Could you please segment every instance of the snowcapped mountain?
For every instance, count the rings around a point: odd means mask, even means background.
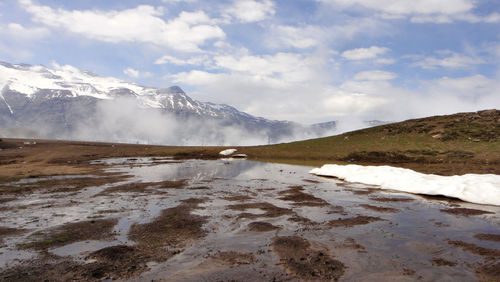
[[[54,138],[72,138],[108,141],[139,142],[150,142],[177,145],[263,144],[322,136],[333,133],[335,122],[312,126],[307,126],[285,121],[275,121],[253,116],[226,105],[200,102],[192,99],[176,86],[168,88],[152,88],[126,82],[110,77],[103,77],[69,66],[55,66],[51,69],[46,67],[0,62],[0,121],[1,135],[9,135]]]

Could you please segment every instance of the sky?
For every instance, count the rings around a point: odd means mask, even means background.
[[[104,76],[110,76],[147,86],[158,87],[180,86],[188,95],[197,100],[228,104],[248,113],[270,119],[289,120],[307,124],[335,120],[375,120],[395,121],[416,117],[495,108],[500,109],[500,1],[496,0],[173,0],[141,1],[119,0],[1,0],[0,5],[0,61],[50,66],[69,65]]]

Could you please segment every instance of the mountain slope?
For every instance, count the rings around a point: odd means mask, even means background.
[[[298,164],[304,164],[318,166],[328,163],[350,163],[382,165],[387,164],[409,168],[428,173],[437,173],[446,175],[468,173],[493,173],[500,174],[500,110],[485,110],[483,111],[415,119],[345,133],[340,135],[276,145],[249,147],[244,150],[252,159]]]
[[[147,87],[125,82],[115,78],[103,77],[68,66],[56,66],[53,70],[43,66],[17,65],[0,62],[0,125],[3,129],[3,135],[18,136],[130,142],[150,142],[175,145],[265,144],[327,135],[332,133],[335,128],[335,122],[312,126],[307,126],[285,121],[275,121],[252,116],[227,105],[200,102],[192,99],[176,86],[162,89]]]

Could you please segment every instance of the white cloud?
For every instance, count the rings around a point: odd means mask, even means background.
[[[50,30],[44,27],[30,27],[24,26],[18,23],[12,23],[4,24],[0,23],[0,36],[2,39],[0,43],[0,56],[3,60],[22,61],[26,62],[37,54],[34,50],[39,42],[40,41],[46,38],[51,34]]]
[[[166,3],[193,3],[199,1],[197,0],[161,0],[161,2]]]
[[[301,120],[305,121],[316,120],[322,115],[315,111],[320,104],[316,98],[320,96],[324,91],[326,76],[331,75],[326,70],[326,62],[322,57],[280,52],[272,55],[251,55],[243,50],[234,54],[222,54],[213,57],[213,64],[214,72],[195,70],[174,74],[168,77],[172,83],[177,83],[183,85],[189,85],[202,90],[203,93],[190,93],[194,98],[218,103],[227,103],[252,114],[273,119]],[[310,95],[309,99],[304,99],[304,95]]]
[[[303,72],[310,69],[316,61],[299,54],[293,53],[286,53],[280,52],[273,55],[256,56],[248,55],[239,56],[227,55],[214,56],[215,65],[221,68],[236,72],[240,72],[258,76],[273,76],[278,75],[283,78],[289,78],[294,77],[293,81],[297,80],[308,79],[305,75],[303,78],[299,77],[306,74]],[[298,71],[300,75],[294,75]]]
[[[199,66],[203,65],[208,66],[211,64],[211,60],[209,56],[205,55],[201,56],[194,56],[187,59],[181,59],[168,55],[164,55],[155,61],[155,64],[171,64],[183,66],[186,65],[194,65]]]
[[[323,29],[317,26],[310,26],[300,27],[280,25],[276,25],[271,27],[270,33],[266,42],[269,46],[274,48],[287,47],[292,47],[301,49],[313,47],[319,45],[321,38],[326,38],[326,32],[323,31]]]
[[[41,39],[46,37],[50,35],[50,31],[46,28],[42,27],[26,27],[20,24],[16,23],[11,23],[4,25],[0,25],[0,34],[3,36],[7,36],[18,41],[33,41]]]
[[[354,80],[363,80],[376,81],[391,80],[396,78],[398,76],[394,73],[385,71],[378,70],[374,70],[372,71],[365,71],[358,73],[354,76]]]
[[[130,77],[134,78],[138,78],[139,76],[139,71],[138,71],[134,69],[129,67],[130,68],[126,68],[123,72],[125,72],[123,73]]]
[[[471,13],[480,1],[472,0],[379,0],[317,0],[317,1],[346,9],[366,9],[378,12],[378,16],[384,19],[399,19],[408,18],[415,23],[450,23],[456,20],[460,20],[474,23],[479,22],[497,23],[500,22],[500,15],[495,12],[489,15],[479,16]]]
[[[228,7],[225,11],[226,16],[235,18],[242,22],[248,23],[249,22],[254,22],[261,21],[275,14],[275,7],[274,3],[270,0],[234,0],[232,6]]]
[[[387,53],[390,49],[384,47],[372,46],[368,48],[360,48],[348,50],[345,51],[340,55],[344,58],[348,60],[357,60],[374,59],[376,58],[380,55]]]
[[[375,65],[376,64],[383,65],[388,65],[393,64],[397,61],[395,59],[391,58],[378,58],[374,60]]]
[[[150,77],[152,74],[148,72],[141,72],[130,67],[129,67],[125,69],[124,69],[123,73],[128,76],[135,79],[140,78]]]
[[[465,56],[454,52],[446,51],[441,53],[450,56],[440,58],[432,57],[426,57],[412,64],[412,66],[416,66],[420,67],[424,69],[434,69],[439,67],[443,68],[460,69],[468,68],[480,64],[484,64],[485,62],[483,59],[475,57]]]
[[[428,81],[424,84],[428,91],[433,94],[444,93],[453,93],[458,97],[475,97],[488,95],[493,94],[500,95],[500,83],[494,80],[488,78],[482,75],[474,75],[472,76],[455,78],[451,78],[445,77],[435,80]],[[500,97],[498,100],[500,103]]]
[[[441,0],[437,1],[433,0],[318,0],[321,2],[338,5],[342,7],[348,7],[359,6],[383,12],[387,14],[397,15],[420,14],[455,14],[467,12],[474,8],[475,0]]]
[[[200,45],[204,44],[207,40],[224,38],[225,34],[221,28],[214,24],[210,18],[202,11],[190,12],[181,12],[178,17],[165,22],[161,17],[164,9],[145,5],[139,6],[135,8],[118,11],[82,10],[74,10],[54,9],[48,6],[41,6],[33,4],[31,0],[18,0],[22,5],[32,16],[34,21],[53,28],[58,28],[96,40],[115,43],[124,42],[137,42],[169,47],[180,51],[193,52],[200,50]]]

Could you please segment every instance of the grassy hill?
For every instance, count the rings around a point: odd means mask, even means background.
[[[422,172],[448,175],[470,173],[491,173],[500,174],[500,110],[488,110],[484,111],[416,119],[351,132],[336,136],[275,145],[244,147],[236,147],[240,152],[249,155],[248,159],[283,163],[318,166],[328,163],[352,163],[370,165],[390,165],[410,168]],[[64,174],[94,173],[101,168],[87,164],[89,160],[111,157],[165,156],[174,156],[179,159],[194,158],[210,159],[219,157],[218,152],[228,147],[179,147],[64,141],[43,140],[26,140],[4,138],[0,143],[0,181],[12,179],[45,175]],[[25,144],[28,141],[32,144]]]
[[[243,149],[253,158],[267,161],[314,165],[330,163],[388,164],[412,168],[420,171],[447,174],[474,172],[500,174],[500,111],[495,110],[484,111],[416,119],[350,132],[341,135],[276,145],[251,147]]]

